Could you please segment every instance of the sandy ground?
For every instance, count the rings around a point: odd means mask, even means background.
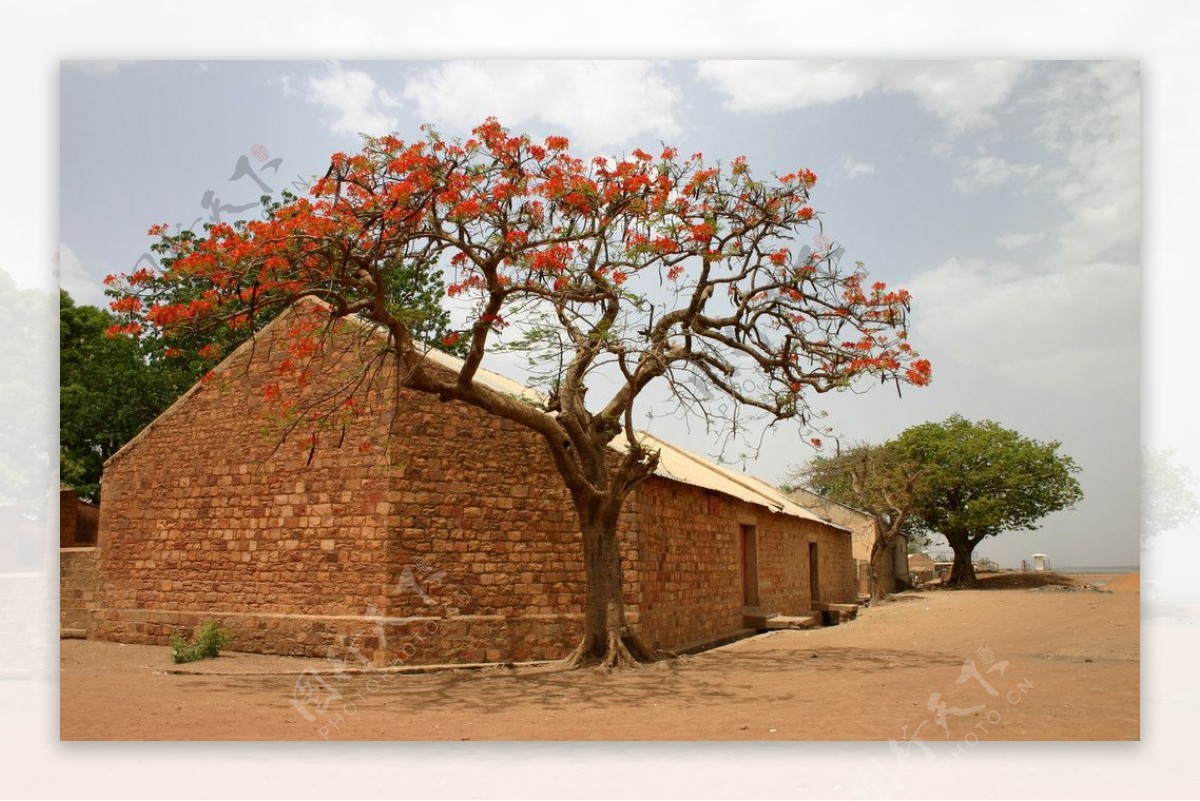
[[[550,667],[408,674],[335,674],[324,661],[235,653],[183,667],[194,672],[174,674],[168,648],[72,640],[61,641],[61,739],[75,740],[894,740],[894,749],[922,749],[927,741],[1075,740],[1135,740],[1139,738],[1139,596],[1137,575],[1076,577],[1111,591],[1019,588],[1027,579],[999,576],[987,580],[995,589],[911,592],[861,611],[854,622],[818,630],[773,632],[696,655],[623,672],[561,671]]]

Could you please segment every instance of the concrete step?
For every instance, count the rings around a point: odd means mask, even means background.
[[[744,613],[743,624],[746,628],[754,629],[760,631],[816,628],[822,626],[820,613],[809,615],[786,616],[778,613],[768,613],[748,611]]]
[[[814,612],[821,613],[828,613],[829,618],[836,617],[838,621],[843,622],[856,619],[859,604],[846,604],[817,602],[813,602],[812,605]]]
[[[767,630],[789,630],[818,628],[822,626],[821,616],[816,615],[790,616],[778,615],[765,622]]]

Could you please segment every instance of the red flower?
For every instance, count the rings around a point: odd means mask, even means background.
[[[125,296],[114,301],[109,305],[114,312],[123,313],[136,313],[142,309],[142,302],[138,297],[132,296]]]
[[[906,371],[906,377],[909,382],[916,386],[924,386],[929,384],[931,380],[931,365],[928,359],[917,359]]]
[[[214,343],[209,343],[202,347],[198,352],[199,357],[206,360],[214,360],[220,357],[222,353],[222,348],[218,345]]]

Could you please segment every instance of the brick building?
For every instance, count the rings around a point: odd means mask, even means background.
[[[96,600],[89,612],[88,637],[163,645],[172,631],[217,618],[236,634],[232,650],[358,658],[378,664],[525,660],[564,657],[580,635],[583,577],[581,536],[565,489],[539,435],[472,407],[397,388],[387,366],[366,372],[380,338],[349,322],[332,339],[347,346],[323,349],[305,396],[315,397],[339,382],[359,381],[357,416],[321,431],[314,441],[297,433],[281,444],[278,429],[264,420],[264,392],[279,379],[278,364],[288,356],[287,322],[311,310],[306,304],[292,309],[243,346],[107,462],[104,472]],[[796,505],[774,488],[645,435],[661,452],[660,468],[626,503],[621,532],[629,618],[649,647],[676,651],[746,633],[746,612],[800,614],[822,604],[854,601],[854,572],[849,533]],[[501,376],[480,371],[479,379],[504,392],[535,401],[536,393]],[[434,351],[427,358],[448,370],[457,367],[456,359]]]
[[[870,555],[875,536],[875,521],[873,516],[862,510],[836,502],[820,494],[804,488],[797,488],[788,492],[790,499],[821,518],[850,531],[855,568],[857,589],[860,596],[870,596]],[[898,535],[893,543],[883,545],[884,554],[879,561],[879,574],[877,578],[884,593],[892,593],[906,589],[911,585],[907,540],[903,535]]]

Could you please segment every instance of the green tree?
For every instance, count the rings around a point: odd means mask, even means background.
[[[1060,442],[1038,442],[988,420],[973,422],[955,414],[943,422],[922,424],[905,430],[889,445],[905,460],[920,466],[920,475],[911,515],[922,530],[944,536],[955,557],[947,584],[954,586],[973,586],[976,579],[971,557],[981,541],[1011,530],[1035,530],[1047,514],[1073,507],[1084,495],[1073,475],[1081,470],[1070,457],[1059,453]]]
[[[110,312],[86,305],[77,305],[67,292],[60,290],[60,482],[77,490],[82,497],[98,501],[102,463],[156,417],[195,381],[199,367],[182,361],[166,359],[155,341],[140,342],[129,338],[111,338],[106,332],[117,320]]]

